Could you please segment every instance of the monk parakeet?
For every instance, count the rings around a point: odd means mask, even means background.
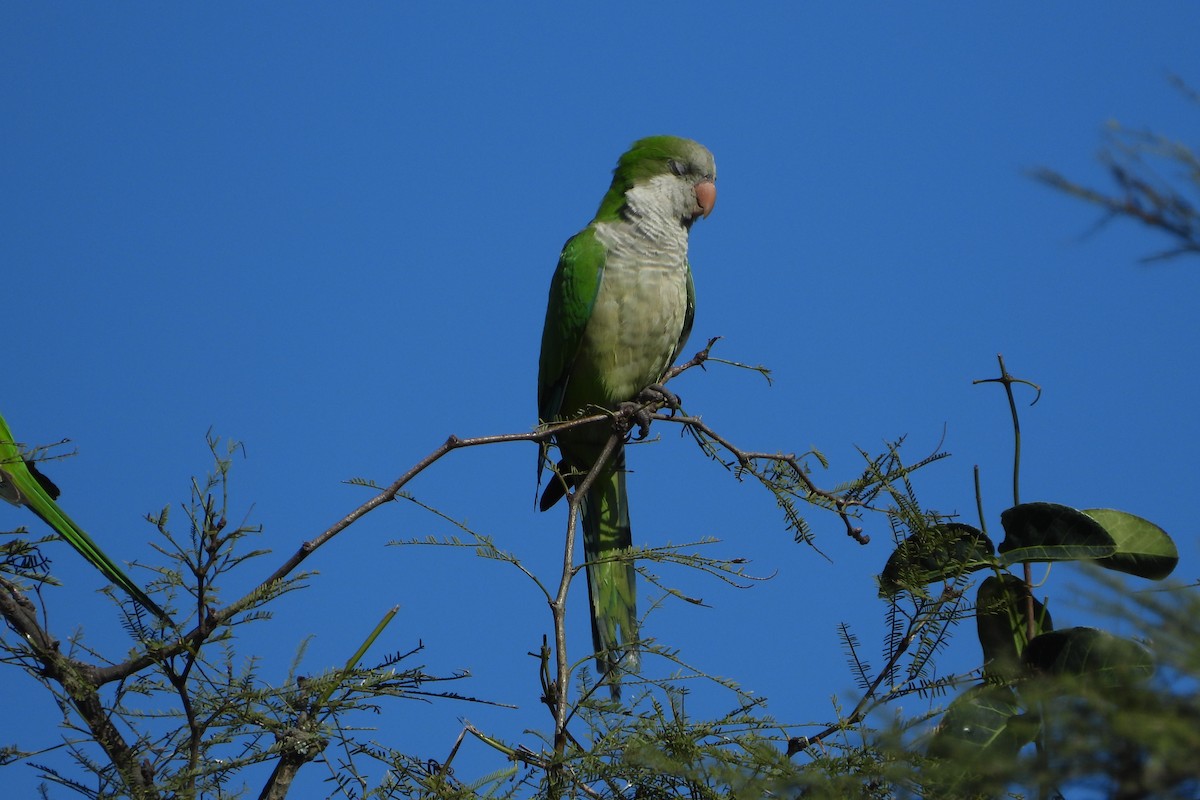
[[[110,581],[120,587],[147,609],[166,620],[166,614],[100,550],[92,539],[58,507],[55,501],[60,493],[58,487],[37,469],[34,463],[24,458],[4,418],[0,415],[0,497],[15,505],[27,507],[71,545]]]
[[[646,388],[659,382],[683,348],[693,325],[694,287],[688,260],[688,236],[693,221],[710,213],[716,200],[714,159],[710,152],[695,141],[671,136],[654,136],[637,141],[619,160],[611,184],[590,224],[564,244],[551,284],[541,347],[538,387],[539,418],[543,422],[561,421],[635,400]],[[635,570],[631,562],[603,561],[632,546],[626,487],[624,450],[621,446],[601,469],[582,503],[582,525],[595,650],[600,674],[607,674],[615,697],[621,672],[638,669]],[[578,485],[593,467],[612,431],[603,424],[559,432],[554,439],[562,457],[557,474],[551,477],[540,504],[544,511],[565,494],[565,485]],[[538,470],[548,462],[544,447]]]

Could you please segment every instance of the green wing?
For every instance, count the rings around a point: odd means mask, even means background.
[[[564,246],[551,284],[543,333],[539,366],[538,395],[539,419],[543,422],[553,421],[562,411],[562,401],[580,345],[596,299],[604,268],[606,249],[596,239],[594,229],[590,226],[568,240]]]
[[[102,552],[91,538],[62,511],[55,501],[59,493],[57,487],[32,464],[24,459],[4,418],[0,415],[0,497],[15,505],[25,505],[72,546],[110,581],[123,589],[139,603],[160,617],[167,619],[166,614]]]
[[[606,248],[596,240],[594,228],[590,225],[565,243],[550,288],[539,363],[538,394],[539,422],[550,422],[560,417],[565,393],[598,292],[606,259]],[[554,505],[565,493],[563,481],[551,479],[539,505],[543,511]],[[548,462],[549,443],[544,443],[539,450],[537,476],[540,487],[542,473]]]

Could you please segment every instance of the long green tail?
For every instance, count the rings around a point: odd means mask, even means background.
[[[29,509],[53,529],[111,582],[121,588],[137,602],[160,618],[170,620],[165,612],[152,600],[102,551],[90,537],[53,502],[35,502],[33,498],[26,498],[26,504]]]
[[[54,501],[59,493],[57,487],[31,463],[24,459],[4,419],[0,416],[0,498],[16,505],[24,505],[73,547],[111,582],[120,587],[144,607],[163,619],[169,619],[163,610],[138,587]]]
[[[582,505],[582,521],[589,593],[592,611],[592,631],[598,672],[608,676],[613,697],[619,697],[621,673],[638,670],[638,621],[636,607],[636,570],[630,561],[604,561],[632,546],[625,476],[625,458],[623,448],[612,458],[612,466],[600,473],[588,492]]]

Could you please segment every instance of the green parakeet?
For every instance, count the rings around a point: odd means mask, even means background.
[[[103,553],[89,536],[61,510],[55,501],[59,494],[57,486],[38,470],[34,463],[24,458],[6,421],[0,415],[0,497],[15,505],[27,507],[72,546],[110,581],[123,589],[140,604],[160,617],[167,619],[165,612],[156,604]]]
[[[636,399],[644,389],[659,382],[683,348],[693,325],[694,289],[688,258],[688,236],[693,221],[710,213],[716,200],[714,159],[710,151],[693,140],[669,136],[654,136],[637,141],[619,159],[611,185],[591,223],[564,244],[551,284],[541,347],[538,387],[539,419],[544,422],[565,420]],[[615,696],[619,690],[620,673],[638,669],[635,570],[632,563],[603,560],[632,547],[623,446],[600,469],[582,504],[582,527],[592,619],[593,640],[600,674],[607,675]],[[554,439],[561,455],[559,474],[551,477],[540,504],[544,511],[565,494],[564,482],[576,486],[593,467],[612,431],[606,425],[594,425],[558,433]],[[539,463],[539,476],[548,459],[544,448]]]

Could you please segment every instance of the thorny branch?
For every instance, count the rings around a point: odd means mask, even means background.
[[[567,532],[565,541],[563,570],[557,593],[551,605],[555,635],[556,657],[556,682],[551,688],[552,696],[549,700],[553,707],[555,722],[554,748],[557,755],[565,752],[567,741],[566,725],[569,707],[566,701],[569,682],[570,663],[567,657],[566,628],[566,604],[569,587],[575,573],[574,548],[582,502],[603,466],[612,458],[623,437],[615,431],[609,438],[596,462],[576,490],[569,495]]]
[[[748,460],[775,459],[797,466],[795,456],[775,456],[738,449],[696,418],[671,417],[657,414],[665,405],[665,401],[654,401],[618,412],[607,411],[568,421],[544,425],[531,432],[502,434],[464,438],[452,435],[442,444],[412,466],[381,492],[365,502],[311,540],[305,542],[269,576],[243,597],[222,609],[210,611],[198,625],[175,642],[159,644],[153,652],[147,652],[124,663],[100,670],[97,677],[103,682],[122,679],[143,669],[157,659],[178,654],[199,645],[214,631],[238,614],[254,606],[274,585],[288,576],[313,553],[370,512],[396,499],[407,484],[424,471],[453,451],[465,448],[512,442],[546,442],[559,432],[604,422],[627,430],[631,419],[641,411],[651,412],[652,418],[694,425],[735,454],[742,453]],[[816,487],[802,470],[797,470],[812,496],[832,500],[850,533],[860,542],[861,531],[855,528],[847,511],[855,503]],[[673,367],[663,379],[663,384],[695,366],[703,368],[712,347],[720,337],[714,337],[689,360]]]

